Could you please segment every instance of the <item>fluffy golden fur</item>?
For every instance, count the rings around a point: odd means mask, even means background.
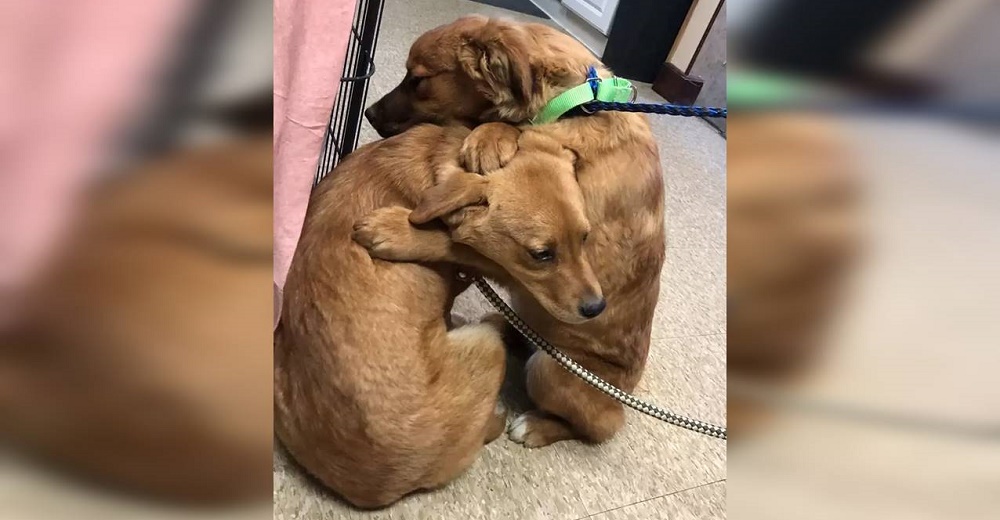
[[[517,311],[532,327],[582,365],[627,392],[636,388],[646,362],[665,249],[663,181],[656,144],[645,118],[637,114],[601,113],[592,116],[568,118],[547,125],[522,127],[520,137],[541,136],[554,140],[577,155],[577,175],[591,229],[582,251],[592,267],[606,299],[608,308],[597,318],[579,325],[558,320],[518,284],[510,284]],[[457,123],[473,126],[494,121],[524,123],[560,92],[585,82],[588,66],[597,65],[601,78],[612,75],[580,43],[548,26],[468,17],[425,33],[412,45],[402,83],[365,112],[373,126],[383,135],[392,135],[420,122]],[[544,353],[535,353],[527,363],[527,390],[537,408],[515,419],[510,437],[529,446],[543,446],[559,440],[577,438],[599,443],[613,436],[625,422],[622,406],[561,368]],[[517,148],[518,133],[502,126],[488,125],[462,148],[465,165],[486,172],[505,163]]]
[[[457,265],[442,263],[396,263],[371,258],[359,242],[376,251],[394,247],[381,237],[411,238],[425,248],[433,243],[420,235],[464,242],[456,254],[489,271],[525,272],[540,244],[557,244],[566,250],[566,262],[556,269],[525,273],[525,288],[556,311],[574,315],[582,300],[600,298],[601,290],[579,246],[589,226],[573,172],[573,155],[547,138],[525,143],[506,166],[488,178],[464,171],[458,164],[459,151],[469,130],[425,125],[357,150],[314,190],[299,244],[287,280],[282,318],[274,337],[275,425],[277,435],[295,459],[317,478],[359,508],[383,507],[416,490],[439,488],[460,474],[473,462],[482,446],[504,432],[506,413],[497,400],[505,369],[502,318],[449,330],[448,317],[455,296],[469,285],[458,279]],[[521,190],[530,182],[552,189]]]

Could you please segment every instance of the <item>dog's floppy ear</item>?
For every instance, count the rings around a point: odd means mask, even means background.
[[[570,161],[575,168],[579,166],[580,160],[580,155],[574,150],[570,148],[566,147],[561,147],[560,153],[561,153],[563,157]]]
[[[528,39],[518,27],[504,27],[493,20],[484,25],[468,33],[466,43],[460,49],[458,58],[461,67],[471,78],[481,84],[486,95],[497,105],[513,101],[523,105],[527,104],[533,93],[533,76],[530,60],[530,51]]]
[[[411,212],[409,219],[412,224],[423,224],[435,219],[443,217],[468,206],[486,205],[486,190],[488,179],[482,176],[464,172],[454,174],[442,182],[430,188],[423,193],[420,204]]]

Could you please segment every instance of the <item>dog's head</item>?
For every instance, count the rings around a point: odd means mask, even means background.
[[[463,18],[425,33],[412,45],[407,62],[407,72],[401,83],[367,110],[365,116],[383,138],[398,134],[419,123],[475,125],[487,121],[523,122],[531,118],[561,90],[584,82],[588,67],[598,62],[589,51],[574,39],[552,28],[538,24],[523,24],[475,16]]]
[[[502,169],[485,176],[464,172],[456,173],[425,192],[420,204],[411,214],[411,223],[422,224],[441,217],[449,227],[453,241],[467,245],[503,268],[529,292],[554,317],[564,322],[579,323],[596,317],[606,308],[602,290],[582,250],[590,228],[584,208],[583,196],[575,177],[573,153],[545,137],[523,134],[517,155]]]

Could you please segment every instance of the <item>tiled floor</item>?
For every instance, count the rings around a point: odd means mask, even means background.
[[[279,453],[275,453],[275,519],[367,518],[418,519],[474,518],[531,519],[725,518],[726,444],[629,412],[626,428],[615,439],[597,448],[569,441],[530,451],[504,438],[488,446],[468,473],[441,491],[410,497],[383,511],[368,514],[354,511],[306,481],[298,470]],[[702,120],[661,116],[652,122],[659,141],[667,187],[668,251],[648,368],[637,394],[665,407],[715,423],[725,423],[725,244],[725,140]],[[378,71],[371,84],[369,100],[388,92],[401,77],[409,45],[420,33],[465,14],[479,13],[525,20],[527,16],[464,0],[387,0],[376,58]],[[471,320],[487,311],[479,295],[469,291],[456,304],[455,313]],[[641,87],[640,99],[657,100],[646,85]],[[363,129],[362,143],[377,138],[368,126]]]

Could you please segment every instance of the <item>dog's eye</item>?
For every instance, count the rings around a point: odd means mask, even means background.
[[[535,261],[542,262],[550,262],[555,259],[555,255],[554,251],[550,248],[543,248],[541,249],[533,250],[529,250],[530,255]]]
[[[410,85],[412,88],[416,88],[420,86],[420,84],[427,78],[423,77],[412,76],[410,79]]]
[[[585,232],[582,237],[582,243],[586,243],[588,238],[589,238],[589,233]]]

